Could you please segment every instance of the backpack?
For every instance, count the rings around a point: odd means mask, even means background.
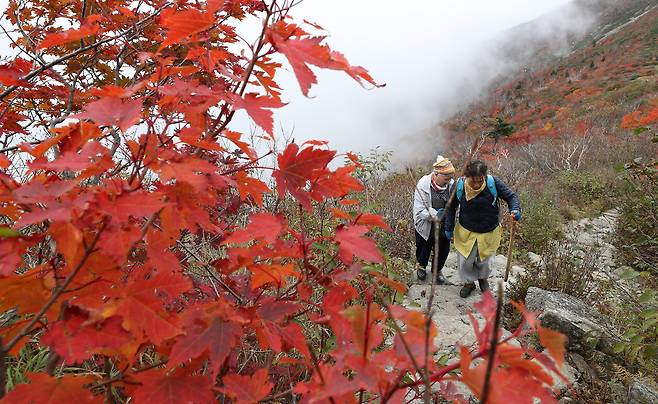
[[[494,178],[492,175],[487,175],[486,184],[487,188],[493,197],[492,205],[496,205],[497,201],[497,191]],[[457,199],[461,202],[464,195],[464,178],[462,177],[458,179],[456,193]]]

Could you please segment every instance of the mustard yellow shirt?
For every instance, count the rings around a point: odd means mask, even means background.
[[[502,231],[500,226],[498,226],[493,230],[487,233],[478,233],[467,230],[457,223],[455,228],[454,237],[454,244],[456,249],[462,256],[467,257],[469,256],[476,242],[478,246],[478,254],[481,262],[486,259],[486,258],[495,254],[500,244],[502,236]]]

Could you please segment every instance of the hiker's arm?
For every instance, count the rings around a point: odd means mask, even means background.
[[[429,209],[431,209],[431,203],[423,198],[422,194],[418,186],[415,188],[413,209],[414,215],[414,221],[419,220],[428,221],[432,221]]]
[[[452,195],[452,198],[448,201],[445,212],[444,219],[445,230],[449,232],[454,232],[456,211],[459,204],[459,200],[457,199],[456,195]]]
[[[494,177],[496,187],[499,197],[503,199],[507,203],[509,212],[514,210],[521,211],[520,199],[517,194],[510,189],[503,181],[496,177]]]

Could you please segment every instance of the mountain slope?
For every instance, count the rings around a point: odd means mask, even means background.
[[[588,7],[589,13],[597,19],[588,32],[572,33],[570,53],[558,58],[543,42],[542,34],[535,35],[527,48],[536,55],[533,60],[506,80],[502,80],[488,95],[462,112],[442,123],[443,130],[453,137],[466,133],[475,134],[487,129],[496,119],[514,125],[515,131],[509,138],[510,142],[523,143],[547,136],[562,136],[594,130],[607,134],[615,131],[624,115],[655,99],[658,95],[658,1],[589,1],[578,1],[579,7]],[[511,35],[530,35],[531,24],[515,29]],[[509,45],[505,50],[513,56],[517,45]]]

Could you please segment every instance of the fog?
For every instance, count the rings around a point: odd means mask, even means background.
[[[566,34],[584,29],[591,21],[591,17],[577,7],[564,7],[572,0],[418,0],[411,2],[384,0],[305,0],[291,11],[297,22],[305,19],[320,24],[331,34],[326,41],[333,49],[344,53],[352,64],[366,67],[374,78],[386,87],[364,89],[343,73],[313,68],[320,83],[312,87],[309,98],[303,96],[286,61],[283,65],[289,70],[281,73],[277,81],[284,90],[284,101],[289,104],[275,113],[276,139],[294,138],[298,143],[310,139],[328,140],[331,147],[339,150],[366,153],[377,146],[394,152],[393,158],[398,165],[439,152],[443,146],[442,138],[434,129],[439,122],[482,95],[493,79],[516,69],[525,62],[522,55],[525,44],[540,37],[554,42],[550,52],[566,51]],[[511,28],[551,13],[552,17],[527,29],[516,29],[512,35],[516,58],[511,59],[500,49]],[[244,132],[259,132],[241,110],[230,128]],[[0,51],[5,58],[16,51],[9,49],[9,43],[5,37],[0,43]],[[8,0],[0,0],[0,8],[5,9]],[[254,35],[260,26],[256,21]]]
[[[292,136],[295,140],[324,139],[340,151],[350,150],[364,153],[377,146],[393,151],[396,163],[441,151],[442,141],[438,133],[429,138],[420,134],[459,109],[462,105],[476,99],[494,77],[519,67],[519,60],[511,60],[501,56],[500,44],[508,29],[552,12],[552,17],[530,30],[519,30],[522,37],[513,38],[513,45],[523,50],[523,43],[537,36],[556,39],[553,51],[565,50],[565,33],[583,29],[591,20],[576,7],[563,7],[569,0],[423,0],[403,2],[385,0],[335,1],[306,0],[291,13],[298,20],[304,18],[322,25],[330,34],[327,43],[334,49],[343,52],[352,64],[365,66],[379,83],[385,83],[386,87],[365,90],[347,76],[338,72],[315,69],[319,83],[311,89],[311,99],[302,95],[292,73],[286,72],[279,79],[288,105],[274,115],[278,122],[277,137]]]

